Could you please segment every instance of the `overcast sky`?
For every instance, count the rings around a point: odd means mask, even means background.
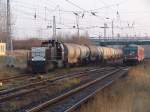
[[[116,36],[119,32],[121,36],[130,35],[134,35],[136,34],[137,36],[144,35],[149,35],[150,29],[150,1],[148,0],[68,0],[68,2],[65,0],[12,0],[11,3],[12,12],[13,18],[12,20],[13,24],[13,35],[18,38],[39,37],[46,38],[51,36],[52,34],[52,30],[51,28],[47,28],[47,26],[52,26],[52,16],[56,16],[57,27],[62,29],[57,30],[57,34],[71,33],[75,33],[76,31],[77,30],[72,27],[76,25],[76,16],[72,13],[74,12],[78,12],[80,16],[79,21],[81,32],[82,33],[88,32],[90,36],[96,36],[100,35],[103,36],[103,29],[97,27],[101,27],[104,26],[105,21],[107,23],[110,28],[112,19],[114,22],[114,31]],[[111,36],[111,29],[109,28],[107,31],[107,36]],[[93,13],[97,16],[95,16],[90,13]],[[106,18],[110,18],[111,19],[106,19]],[[34,17],[36,14],[36,18]],[[84,15],[83,17],[82,19],[82,15]]]

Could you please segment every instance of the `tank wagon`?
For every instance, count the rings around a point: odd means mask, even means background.
[[[127,45],[129,46],[125,46],[123,49],[124,59],[123,57],[123,62],[127,64],[130,63],[131,64],[135,64],[143,61],[144,59],[144,48],[140,46],[136,45]]]
[[[1,43],[0,41],[0,56],[5,56],[6,54],[6,43]]]
[[[97,63],[95,64],[106,62],[112,60],[110,61],[114,61],[122,58],[123,54],[121,50],[112,48],[97,46],[92,46],[81,45],[70,43],[65,43],[52,40],[45,42],[42,43],[41,47],[33,47],[29,53],[28,56],[27,64],[28,70],[34,72],[32,73],[45,72],[52,70],[57,67],[69,67],[83,65],[93,63]]]

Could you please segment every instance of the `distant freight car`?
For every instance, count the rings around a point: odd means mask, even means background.
[[[123,48],[124,59],[123,60],[124,63],[129,63],[133,64],[141,62],[144,60],[144,48],[140,46],[136,45],[130,45]]]
[[[5,56],[6,54],[6,43],[0,43],[0,56]]]

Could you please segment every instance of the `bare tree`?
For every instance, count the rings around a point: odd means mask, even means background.
[[[83,45],[91,45],[92,43],[90,40],[90,38],[88,34],[88,32],[84,33],[86,34],[79,35],[81,36],[79,38],[77,34],[71,35],[70,33],[64,34],[60,33],[57,35],[57,39],[60,41],[69,43],[73,43]]]

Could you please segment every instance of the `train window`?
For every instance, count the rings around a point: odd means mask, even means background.
[[[128,55],[129,54],[136,54],[137,52],[137,48],[124,48],[124,54]]]
[[[33,57],[37,56],[42,57],[44,57],[43,54],[45,52],[32,52]]]

